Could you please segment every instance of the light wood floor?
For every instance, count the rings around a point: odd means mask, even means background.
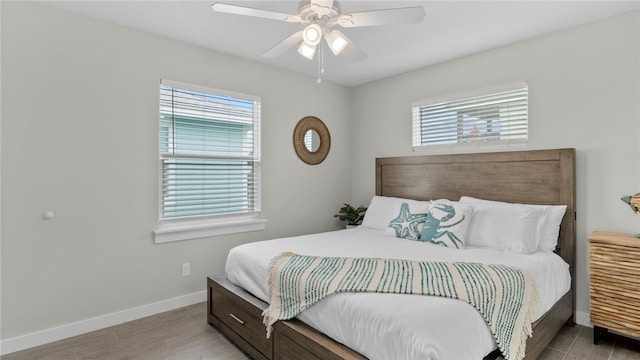
[[[238,350],[225,338],[206,322],[206,303],[201,303],[104,329],[34,348],[2,356],[1,360],[83,360],[87,359],[110,360],[138,359],[143,360],[190,360],[194,359],[229,360],[246,360],[246,356]],[[585,359],[622,360],[640,360],[640,341],[612,335],[604,339],[596,346],[592,344],[592,329],[579,325],[563,328],[542,355],[540,359],[559,360]]]

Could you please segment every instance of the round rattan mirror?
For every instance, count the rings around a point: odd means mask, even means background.
[[[308,116],[301,119],[297,124],[293,133],[293,145],[296,153],[301,160],[307,164],[314,165],[321,163],[328,155],[331,145],[330,133],[325,124],[318,118],[314,116]]]

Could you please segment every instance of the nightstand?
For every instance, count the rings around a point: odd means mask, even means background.
[[[611,330],[634,337],[640,338],[640,239],[629,234],[595,231],[589,236],[590,286],[591,309],[590,314],[591,322],[594,326],[594,344],[598,343],[602,335]]]

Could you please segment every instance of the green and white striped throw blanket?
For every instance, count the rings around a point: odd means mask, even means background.
[[[272,259],[270,266],[269,287],[270,304],[263,314],[268,338],[274,323],[279,320],[290,319],[328,295],[343,292],[364,292],[409,294],[439,296],[462,300],[470,304],[479,311],[488,324],[500,350],[506,360],[521,360],[525,354],[526,337],[532,335],[531,320],[538,306],[538,292],[532,276],[519,269],[506,266],[456,262],[452,263],[368,258],[322,257],[286,253]]]

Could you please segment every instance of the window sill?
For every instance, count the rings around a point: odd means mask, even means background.
[[[184,222],[160,224],[157,230],[154,231],[154,240],[156,244],[170,242],[215,236],[247,232],[264,230],[266,225],[266,219],[252,217],[248,218],[243,218],[229,219],[212,221]]]
[[[526,140],[511,140],[507,141],[486,142],[474,143],[455,144],[441,145],[431,145],[413,146],[413,152],[427,152],[431,154],[443,154],[468,153],[494,151],[507,151],[516,148],[526,148],[528,144]]]

